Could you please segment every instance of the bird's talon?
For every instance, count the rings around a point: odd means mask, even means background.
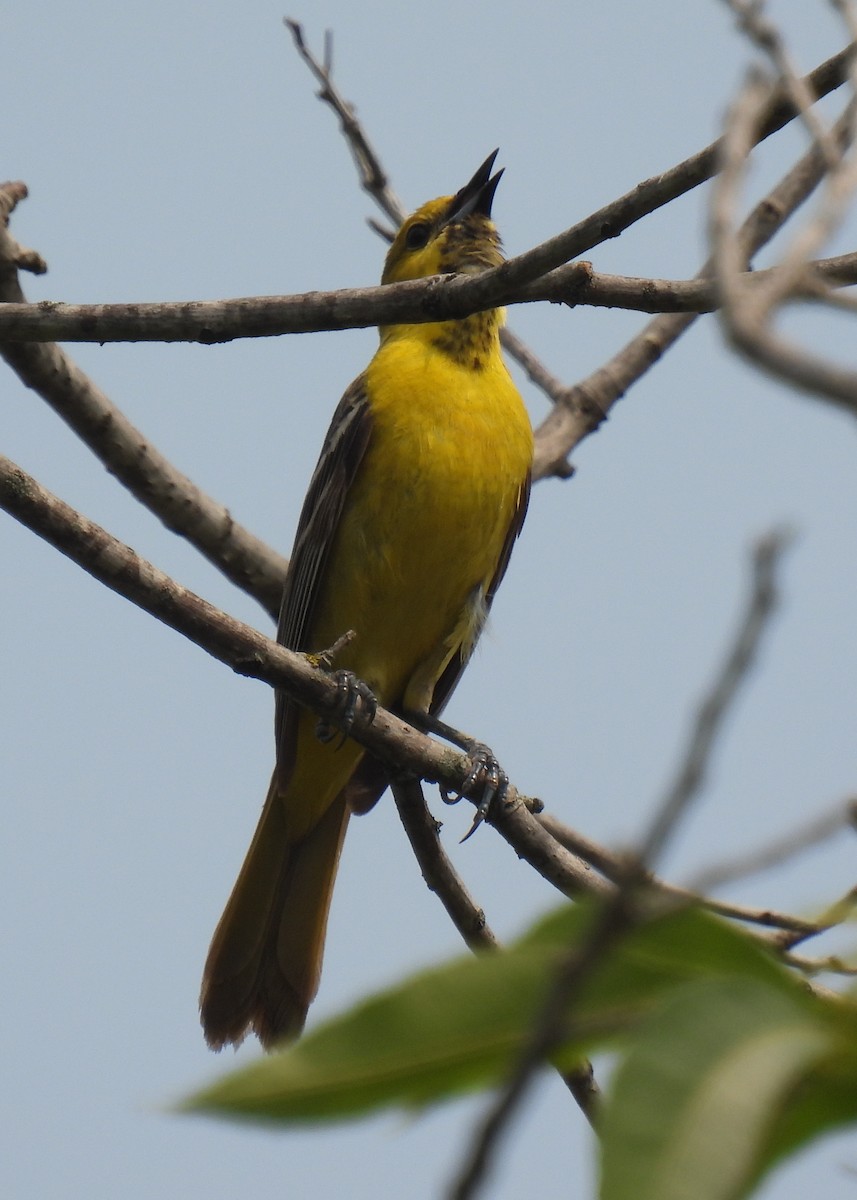
[[[508,777],[489,748],[483,744],[474,742],[467,750],[470,760],[470,768],[459,789],[453,794],[441,784],[439,790],[443,802],[449,805],[456,803],[466,795],[471,796],[481,788],[481,792],[471,827],[462,839],[462,843],[471,837],[478,827],[487,817],[493,804],[503,799],[508,789],[509,784]]]
[[[350,670],[342,669],[332,673],[331,677],[337,686],[336,710],[340,718],[338,727],[323,719],[319,720],[316,727],[316,736],[324,744],[331,742],[338,733],[340,738],[335,749],[339,749],[343,745],[355,722],[359,705],[363,706],[369,724],[374,720],[378,706],[377,700],[370,688]]]
[[[459,844],[463,844],[465,842],[474,834],[484,818],[483,814],[478,809],[466,834],[461,838]]]

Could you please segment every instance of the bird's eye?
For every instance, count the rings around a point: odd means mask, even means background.
[[[408,249],[419,249],[424,247],[428,243],[430,232],[430,226],[422,222],[417,222],[408,229],[405,239]]]

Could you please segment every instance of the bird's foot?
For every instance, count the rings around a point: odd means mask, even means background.
[[[494,802],[502,803],[508,790],[509,784],[508,776],[501,767],[496,757],[488,746],[473,739],[468,739],[468,744],[462,746],[470,760],[470,770],[456,793],[451,793],[441,786],[441,795],[445,803],[454,804],[466,795],[472,798],[479,793],[479,798],[471,826],[461,841],[468,840],[487,816]]]
[[[351,671],[346,669],[341,669],[330,673],[332,678],[337,685],[338,692],[336,704],[336,714],[339,719],[335,725],[322,718],[317,722],[316,735],[324,744],[330,742],[339,734],[338,750],[344,743],[354,724],[359,706],[363,707],[367,720],[370,724],[374,719],[378,705],[377,699],[368,685]]]
[[[504,801],[509,785],[508,777],[494,754],[487,745],[447,724],[434,715],[408,712],[405,718],[425,732],[438,735],[464,751],[470,759],[470,768],[459,789],[453,794],[441,784],[438,789],[445,804],[455,804],[465,796],[478,801],[472,825],[461,841],[466,841],[485,819],[494,803]]]

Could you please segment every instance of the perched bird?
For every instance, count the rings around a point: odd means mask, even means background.
[[[335,657],[347,687],[356,676],[383,706],[406,714],[439,714],[471,655],[525,516],[534,441],[527,412],[500,354],[499,332],[504,313],[494,309],[458,320],[383,326],[378,350],[366,369],[349,387],[335,412],[300,517],[281,609],[277,640],[294,651],[311,652],[331,646],[349,629],[357,634]],[[276,696],[276,766],[256,833],[209,950],[200,999],[201,1020],[208,1045],[218,1049],[254,1031],[265,1046],[300,1033],[317,990],[332,890],[349,815],[373,805],[388,783],[382,766],[351,739],[320,740],[317,718],[281,693]],[[458,193],[427,202],[403,223],[386,256],[383,284],[441,274],[478,272],[502,263],[499,235],[489,215],[501,171],[491,176],[496,150]]]

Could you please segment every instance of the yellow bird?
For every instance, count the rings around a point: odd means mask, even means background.
[[[353,703],[353,673],[384,707],[410,714],[440,714],[471,654],[526,513],[533,449],[532,430],[524,405],[504,363],[499,344],[502,309],[454,320],[380,328],[380,348],[336,408],[300,517],[281,609],[277,640],[297,652],[319,651],[353,629],[357,636],[337,655],[336,666]],[[300,1033],[318,986],[331,895],[349,815],[372,807],[388,783],[383,766],[352,740],[320,741],[317,718],[283,694],[276,695],[276,767],[253,841],[212,942],[204,972],[199,1010],[205,1036],[212,1049],[239,1042],[251,1029],[265,1046]],[[496,150],[458,193],[427,202],[403,223],[386,257],[383,284],[441,274],[478,272],[502,263],[499,235],[489,215],[501,171],[491,176]]]

